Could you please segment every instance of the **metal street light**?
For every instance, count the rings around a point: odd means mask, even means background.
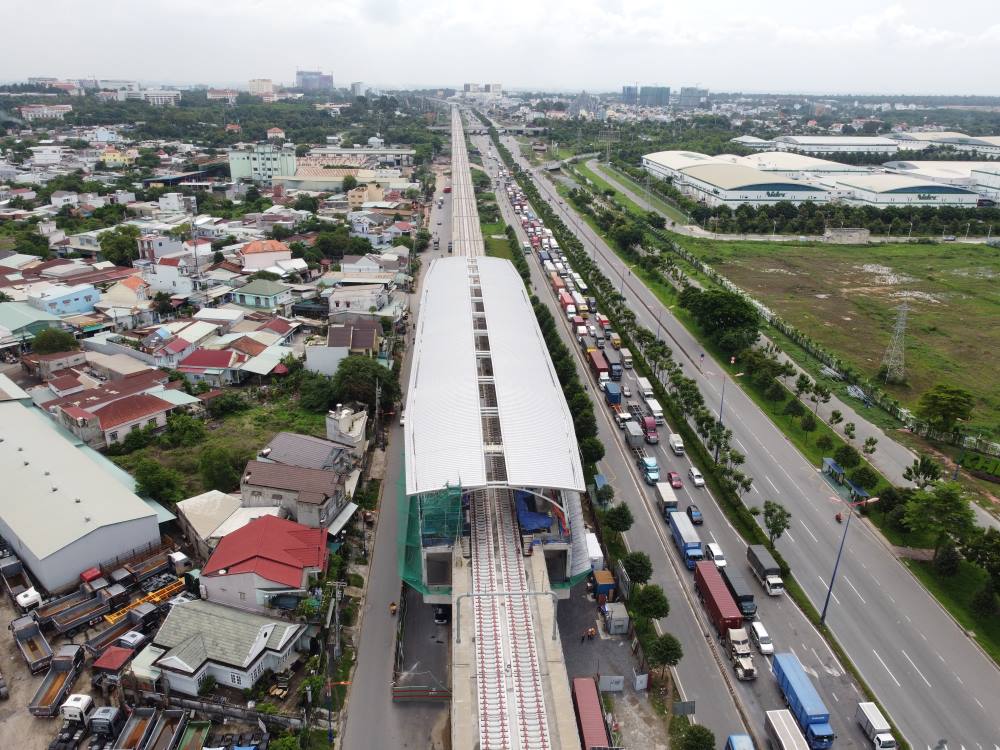
[[[720,403],[718,422],[720,427],[724,427],[723,417],[724,399],[727,380],[723,370],[723,384]],[[717,464],[718,462],[721,443],[717,442],[714,459]],[[730,359],[730,364],[731,366],[735,364],[736,357],[732,356]],[[741,372],[734,375],[733,377],[741,377],[744,373]]]
[[[847,503],[849,510],[847,521],[838,550],[830,580],[820,619],[820,626],[824,625],[836,578],[842,554],[845,544],[849,529],[854,507],[864,502],[871,502],[879,498],[869,498],[865,500],[853,503]]]

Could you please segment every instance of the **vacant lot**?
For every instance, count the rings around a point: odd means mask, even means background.
[[[877,374],[892,333],[897,308],[905,301],[910,307],[905,343],[907,385],[888,388],[902,403],[913,406],[920,394],[935,383],[945,382],[966,388],[977,396],[978,404],[973,426],[995,434],[1000,430],[1000,379],[996,376],[1000,335],[1000,249],[963,244],[939,245],[818,246],[760,242],[718,242],[681,237],[677,240],[822,345],[873,377]]]

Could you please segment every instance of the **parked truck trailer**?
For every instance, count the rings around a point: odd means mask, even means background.
[[[682,512],[669,512],[668,520],[674,542],[688,570],[695,570],[697,563],[703,559],[702,542],[686,514]]]
[[[52,660],[52,650],[36,621],[30,616],[26,615],[18,618],[10,623],[9,628],[13,633],[17,645],[31,672],[36,674],[44,670]]]
[[[830,722],[830,715],[814,686],[809,679],[797,657],[791,653],[777,653],[773,660],[773,670],[778,686],[786,701],[789,710],[799,726],[811,750],[825,750],[833,745],[834,735]]]
[[[767,711],[765,715],[765,732],[768,738],[772,750],[809,750],[809,746],[802,734],[791,712],[787,709]]]
[[[28,709],[31,714],[38,717],[50,717],[58,714],[59,708],[70,691],[83,665],[84,659],[84,649],[78,645],[66,645],[61,647],[52,658],[48,672],[29,705]]]

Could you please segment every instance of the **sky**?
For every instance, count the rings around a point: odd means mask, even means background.
[[[137,79],[149,82],[245,86],[250,77],[293,83],[296,68],[331,71],[338,87],[357,80],[376,87],[456,86],[468,81],[502,83],[507,89],[611,91],[629,83],[677,87],[695,85],[719,91],[885,94],[1000,94],[1000,14],[994,1],[968,0],[953,10],[929,0],[838,0],[831,2],[772,0],[502,0],[115,0],[47,0],[33,3],[4,3],[0,15],[6,30],[0,62],[0,80],[12,81],[40,75]]]

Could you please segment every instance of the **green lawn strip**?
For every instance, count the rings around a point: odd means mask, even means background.
[[[664,201],[651,191],[647,192],[645,187],[628,175],[612,167],[599,163],[598,171],[610,176],[636,194],[644,197],[649,205],[669,219],[682,224],[690,223],[690,219],[680,210]]]
[[[485,224],[481,224],[481,230],[486,246],[486,255],[493,257],[498,257],[513,261],[513,255],[511,250],[509,241],[505,234],[506,224],[502,223]]]
[[[960,562],[959,573],[951,577],[941,576],[934,568],[932,563],[905,559],[904,563],[945,608],[973,637],[995,662],[1000,663],[1000,619],[996,615],[984,618],[974,613],[971,605],[974,597],[984,585],[987,575],[984,570],[964,560]]]
[[[613,199],[629,212],[635,215],[645,216],[647,211],[643,209],[629,197],[608,182],[584,164],[580,163],[573,166],[578,172],[596,185],[601,191],[610,190],[614,192]]]

